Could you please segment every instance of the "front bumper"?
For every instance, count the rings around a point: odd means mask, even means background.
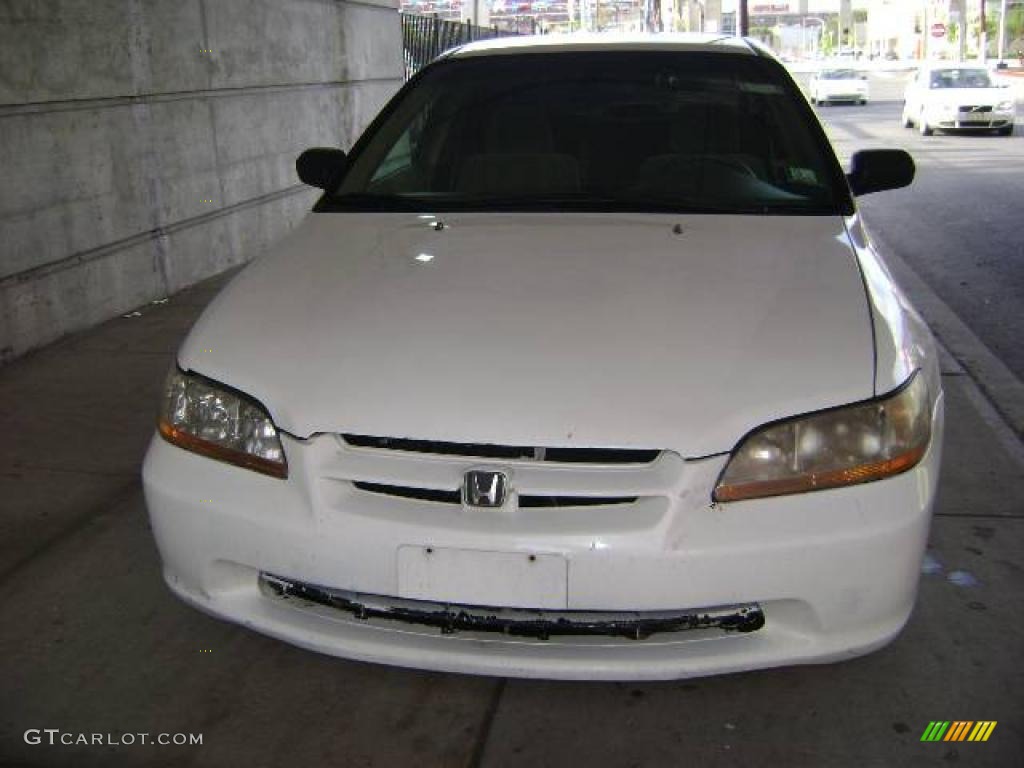
[[[913,607],[938,473],[943,424],[941,396],[934,409],[932,447],[916,469],[894,478],[850,488],[722,505],[710,504],[710,491],[726,457],[668,464],[656,484],[672,478],[664,495],[632,506],[502,511],[449,509],[445,505],[364,495],[323,469],[337,459],[337,445],[329,435],[286,444],[292,476],[284,482],[191,454],[154,437],[143,468],[145,493],[167,583],[178,596],[202,610],[311,650],[354,659],[452,672],[569,679],[672,679],[800,663],[832,662],[868,652],[888,643],[903,627]],[[707,625],[654,633],[641,639],[601,635],[519,636],[469,627],[446,628],[345,610],[320,601],[284,596],[260,586],[262,573],[352,594],[423,599],[404,576],[403,553],[433,551],[508,553],[544,560],[556,575],[564,562],[564,582],[542,593],[526,591],[518,604],[515,579],[495,580],[470,572],[438,601],[522,607],[540,612],[714,612],[724,606],[757,605],[764,615],[764,626],[744,633]]]
[[[1015,112],[994,110],[986,113],[964,113],[956,111],[935,111],[927,116],[927,122],[934,128],[945,130],[958,130],[962,131],[999,129],[1013,124],[1015,120]]]
[[[859,91],[846,91],[844,92],[824,92],[819,94],[819,100],[824,101],[847,101],[852,102],[867,101],[869,95],[865,92]]]

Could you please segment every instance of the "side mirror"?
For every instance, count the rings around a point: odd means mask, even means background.
[[[851,171],[847,176],[853,195],[858,196],[874,192],[900,188],[910,185],[915,177],[915,165],[910,155],[902,150],[884,149],[886,150],[866,150],[855,153],[851,160]]]
[[[304,183],[314,187],[326,190],[339,182],[348,167],[348,159],[346,153],[339,149],[329,148],[311,148],[302,152],[296,161],[296,169],[299,179]]]

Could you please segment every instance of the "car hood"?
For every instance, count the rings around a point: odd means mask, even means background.
[[[394,213],[310,213],[274,251],[248,267],[206,308],[179,353],[179,365],[242,390],[263,402],[280,428],[300,437],[333,432],[465,442],[574,447],[642,447],[675,450],[688,457],[730,451],[745,432],[770,420],[868,398],[873,394],[874,360],[868,302],[842,217],[682,216],[619,214],[447,214],[441,229],[433,217]]]

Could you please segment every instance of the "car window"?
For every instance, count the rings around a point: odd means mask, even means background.
[[[837,80],[847,80],[858,79],[860,77],[856,71],[848,69],[843,69],[841,70],[831,70],[823,72],[820,76],[824,79]]]
[[[320,209],[354,207],[366,210],[392,210],[428,206],[434,210],[550,209],[813,213],[834,212],[848,200],[837,163],[819,127],[781,66],[759,57],[667,52],[595,52],[504,55],[447,60],[431,66],[415,79],[354,150],[349,173]]]
[[[413,130],[405,131],[381,163],[374,174],[373,181],[378,182],[400,173],[408,171],[412,164]]]
[[[945,69],[931,71],[930,87],[934,89],[953,88],[988,88],[993,86],[987,71],[982,69]]]

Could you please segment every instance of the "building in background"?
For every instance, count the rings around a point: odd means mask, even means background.
[[[821,58],[844,54],[867,58],[973,58],[981,52],[980,0],[748,0],[750,36],[759,39],[785,58]],[[570,32],[580,30],[607,32],[690,32],[735,34],[738,0],[401,0],[401,12],[521,34]],[[1024,43],[1019,40],[1024,19],[1024,0],[1008,0],[1009,15],[1005,49],[1012,56]],[[1001,0],[987,0],[989,55],[996,53],[996,32]]]
[[[867,47],[870,56],[906,59],[920,57],[922,46],[923,3],[916,3],[905,0],[871,0],[868,7],[867,24]]]
[[[749,36],[759,39],[785,58],[820,58],[846,52],[853,54],[862,51],[867,39],[866,21],[868,0],[748,0]],[[725,0],[721,31],[733,35],[736,30],[736,0]]]
[[[999,18],[1002,5],[1000,0],[988,0],[985,7],[986,28],[984,36],[981,21],[981,0],[872,0],[868,4],[868,48],[873,55],[906,58],[935,59],[975,59],[981,57],[983,44],[987,47],[989,56],[997,55]],[[1024,17],[1024,2],[1014,0],[1007,3],[1009,28],[1004,49],[1012,55],[1016,50],[1013,46],[1015,13]]]

